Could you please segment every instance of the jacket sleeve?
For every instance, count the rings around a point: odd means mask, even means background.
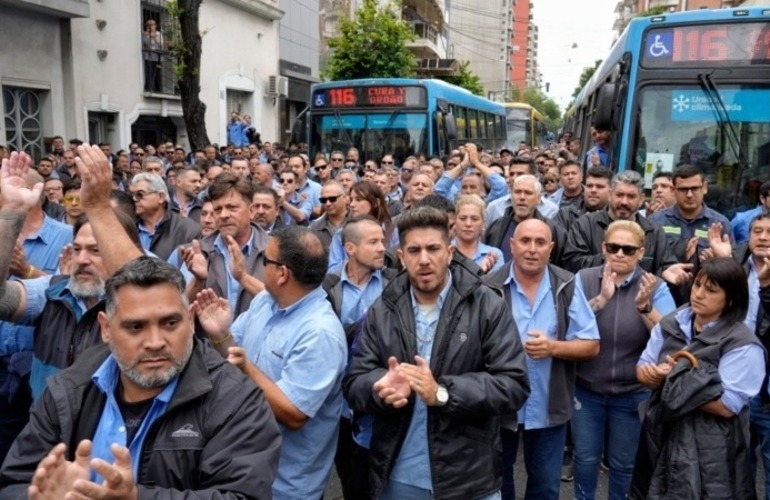
[[[581,269],[598,266],[604,262],[602,253],[593,248],[591,244],[591,225],[594,221],[584,215],[579,218],[572,226],[569,230],[567,241],[561,259],[564,268],[572,272],[577,272]]]
[[[404,411],[407,407],[411,412],[411,404],[397,410],[383,402],[373,391],[373,384],[387,373],[387,365],[388,353],[380,353],[381,346],[378,341],[379,335],[377,331],[377,304],[369,310],[361,332],[354,347],[354,353],[347,373],[343,380],[343,392],[348,403],[353,411],[372,414],[394,413]]]
[[[439,409],[454,417],[469,418],[515,413],[524,403],[530,392],[525,357],[517,328],[512,318],[510,310],[502,297],[487,289],[487,300],[479,304],[479,317],[481,348],[485,370],[455,375],[443,375],[439,377],[439,383],[445,385],[449,394],[449,400],[446,406]]]
[[[66,436],[62,436],[59,420],[59,414],[56,409],[54,400],[47,388],[39,403],[33,407],[28,423],[14,442],[6,458],[0,471],[0,499],[4,500],[8,499],[27,498],[27,488],[40,461],[49,453],[52,448],[61,442],[67,442]]]
[[[217,394],[215,401],[208,402],[209,436],[200,456],[196,477],[198,485],[194,490],[184,490],[138,485],[139,498],[159,500],[224,499],[255,499],[272,498],[272,484],[276,475],[280,451],[281,435],[271,410],[260,389],[245,379],[240,383],[228,385],[230,390]]]

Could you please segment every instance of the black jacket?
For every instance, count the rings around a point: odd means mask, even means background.
[[[500,293],[484,284],[457,259],[451,265],[452,287],[443,306],[436,332],[430,364],[433,375],[449,392],[449,401],[444,407],[428,407],[428,431],[431,472],[435,497],[445,499],[477,498],[499,490],[502,483],[502,459],[498,416],[518,411],[530,393],[524,355],[516,327]],[[414,316],[411,299],[409,277],[403,272],[392,281],[369,311],[343,387],[352,410],[375,415],[370,452],[370,475],[373,497],[378,496],[388,480],[405,438],[413,412],[414,394],[406,407],[398,409],[387,406],[372,390],[373,383],[385,375],[388,357],[395,356],[399,361],[412,360],[417,353]]]
[[[192,356],[180,376],[179,382],[166,411],[151,427],[144,443],[139,469],[136,479],[141,499],[263,499],[272,497],[272,483],[276,474],[281,438],[274,416],[260,389],[204,342],[196,340]],[[72,460],[77,444],[83,439],[93,439],[106,399],[105,394],[92,383],[91,376],[106,358],[108,351],[106,345],[98,345],[85,354],[78,363],[50,379],[42,400],[32,411],[30,421],[14,443],[0,472],[0,500],[26,498],[26,489],[40,461],[59,441],[68,444],[68,460]],[[180,428],[187,431],[185,436],[174,436]]]
[[[189,218],[183,217],[172,211],[167,211],[151,238],[151,241],[149,250],[163,260],[167,260],[178,246],[189,243],[194,239],[198,237],[200,233],[200,225]]]
[[[493,221],[483,236],[485,244],[496,247],[506,254],[510,243],[504,240],[509,228],[513,225],[513,232],[518,224],[514,217],[513,207],[508,207],[505,211],[503,216]],[[552,220],[545,217],[537,210],[535,210],[533,217],[546,223],[551,230],[554,246],[550,256],[550,262],[554,264],[559,265],[564,248],[565,240],[566,235],[564,229],[557,225]]]

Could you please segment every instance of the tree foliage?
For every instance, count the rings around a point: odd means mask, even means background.
[[[658,7],[653,7],[644,12],[639,14],[638,17],[648,17],[660,15],[664,14],[668,12],[668,7],[662,6],[656,6]]]
[[[175,69],[177,74],[184,120],[190,145],[193,151],[199,150],[210,144],[205,121],[206,105],[200,100],[200,74],[202,47],[202,38],[199,26],[199,13],[202,0],[169,0],[166,4],[166,11],[174,20],[172,27],[174,34],[170,47],[174,54],[177,62]]]
[[[406,43],[416,38],[408,24],[395,14],[401,12],[401,5],[395,4],[379,7],[376,0],[365,0],[352,19],[342,18],[339,27],[339,35],[328,40],[328,45],[333,51],[322,74],[326,80],[338,80],[368,78],[388,78],[411,77],[416,63],[414,54],[406,47]]]
[[[602,62],[602,59],[597,59],[595,62],[593,67],[588,66],[584,68],[580,76],[578,85],[574,90],[572,94],[572,99],[576,98],[582,89],[588,82],[598,68]]]
[[[439,78],[449,83],[465,89],[476,95],[483,96],[485,95],[485,90],[481,82],[481,78],[470,70],[470,61],[465,61],[460,64],[459,70],[457,75],[447,76],[440,76]]]

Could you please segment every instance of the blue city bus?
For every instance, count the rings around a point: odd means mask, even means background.
[[[757,205],[759,185],[770,177],[770,7],[709,10],[699,10],[633,19],[613,46],[609,54],[579,94],[565,116],[565,129],[583,138],[583,152],[590,148],[591,124],[612,132],[610,163],[614,170],[634,169],[644,176],[647,188],[651,186],[652,176],[658,171],[670,171],[683,163],[696,165],[705,171],[708,182],[707,203],[727,215]]]
[[[312,85],[310,110],[303,118],[311,155],[321,152],[328,154],[336,149],[344,152],[351,147],[357,148],[363,161],[369,159],[377,161],[385,154],[393,154],[398,165],[409,155],[444,156],[459,145],[472,141],[486,150],[500,149],[506,145],[506,113],[503,105],[475,95],[464,89],[433,79],[363,79],[322,83]]]

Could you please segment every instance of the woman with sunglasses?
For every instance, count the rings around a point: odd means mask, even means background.
[[[637,406],[649,396],[649,392],[636,378],[636,364],[650,337],[650,331],[661,317],[675,309],[675,304],[666,284],[659,278],[642,270],[639,264],[644,255],[644,232],[636,222],[621,220],[609,225],[602,245],[605,265],[581,270],[577,275],[595,313],[600,335],[600,354],[594,358],[577,364],[575,404],[571,425],[574,446],[573,465],[575,496],[577,500],[594,500],[603,451],[607,450],[609,465],[609,500],[625,499],[630,486],[641,427]]]
[[[369,215],[375,218],[381,225],[384,232],[386,249],[398,245],[398,235],[390,215],[384,195],[378,186],[368,181],[361,181],[354,184],[350,190],[349,215],[355,217]],[[329,256],[329,272],[337,270],[343,265],[347,257],[343,247],[340,230],[336,232],[332,240]]]
[[[742,266],[731,258],[716,258],[703,262],[693,281],[689,303],[663,318],[655,328],[636,368],[638,380],[654,392],[645,415],[643,445],[636,463],[630,498],[755,498],[754,482],[749,471],[749,401],[760,392],[765,370],[765,352],[759,340],[743,322],[748,311],[749,297],[748,278]],[[676,399],[692,401],[694,409],[677,408],[668,392],[661,391],[670,375],[675,376],[680,390]],[[677,417],[663,423],[654,416],[660,412],[665,400],[671,413],[678,412]],[[679,366],[673,358],[678,351],[685,351],[695,359],[678,361],[689,365]],[[698,363],[697,373],[688,369],[692,360]],[[697,386],[690,385],[696,378],[702,380]]]
[[[453,244],[455,249],[478,265],[482,274],[486,274],[496,270],[503,266],[504,260],[502,253],[499,249],[492,247],[481,242],[481,237],[485,226],[486,210],[484,201],[478,195],[471,194],[458,197],[455,207],[455,219]]]

